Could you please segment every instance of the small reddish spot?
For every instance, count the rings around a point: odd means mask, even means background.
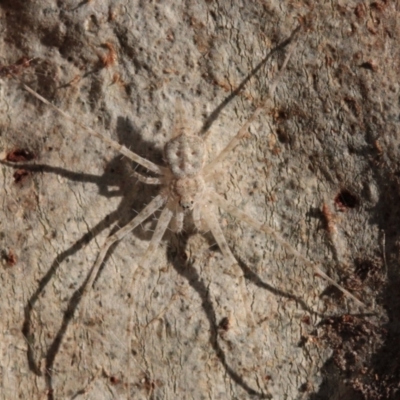
[[[114,376],[110,376],[110,383],[114,385],[118,384],[119,382],[120,384],[120,379]]]
[[[338,210],[344,212],[348,210],[346,209],[352,209],[358,206],[359,202],[358,198],[349,191],[346,189],[342,189],[336,196],[334,200],[336,206]]]
[[[220,322],[218,328],[224,331],[228,331],[230,327],[230,322],[228,317],[223,317]]]
[[[378,66],[374,62],[370,61],[367,61],[360,64],[361,69],[362,68],[367,69],[372,71],[375,72],[378,70]]]
[[[11,267],[16,265],[17,261],[18,260],[16,255],[12,249],[11,249],[7,252],[3,253],[3,258],[6,262],[7,266]]]
[[[29,172],[27,170],[23,169],[19,169],[14,173],[13,178],[14,176],[14,181],[16,184],[23,183],[24,180],[29,176]]]
[[[33,59],[28,59],[27,57],[23,57],[20,59],[15,63],[10,65],[0,65],[0,76],[5,76],[7,77],[13,75],[20,75],[23,69],[29,67]]]
[[[283,109],[276,109],[273,116],[274,117],[274,121],[277,123],[281,123],[289,118],[289,114],[287,110]]]
[[[12,162],[20,162],[29,161],[35,158],[34,154],[30,151],[25,149],[17,149],[8,153],[6,157],[6,160]]]

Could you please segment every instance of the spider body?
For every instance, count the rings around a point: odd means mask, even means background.
[[[170,179],[169,190],[169,194],[172,200],[175,200],[179,206],[177,213],[185,213],[193,209],[200,199],[205,187],[204,181],[201,175],[201,171],[204,165],[205,155],[205,146],[204,142],[201,138],[183,133],[168,142],[165,146],[165,156],[172,176],[166,177]]]

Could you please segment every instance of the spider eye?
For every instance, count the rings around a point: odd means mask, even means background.
[[[179,204],[184,210],[188,210],[192,208],[194,203],[194,201],[192,200],[188,201],[180,201]]]

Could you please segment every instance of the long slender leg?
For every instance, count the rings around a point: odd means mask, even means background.
[[[195,226],[197,230],[202,231],[204,231],[205,230],[203,225],[201,213],[201,209],[202,205],[200,202],[196,202],[192,212],[193,220]]]
[[[108,251],[112,244],[121,239],[145,220],[162,206],[166,201],[165,197],[159,195],[152,200],[134,219],[111,236],[107,238],[100,251],[95,263],[91,269],[89,275],[88,279],[83,291],[82,296],[82,314],[84,313],[85,309],[84,305],[87,295],[91,289],[94,281],[98,273],[100,267]]]
[[[157,185],[162,183],[161,179],[157,177],[148,177],[144,176],[139,173],[135,171],[131,171],[132,175],[139,181],[143,183],[154,185]]]
[[[24,89],[30,93],[41,101],[54,109],[59,113],[65,118],[89,133],[94,136],[100,139],[119,152],[124,155],[131,160],[156,173],[161,174],[165,172],[166,168],[159,166],[148,160],[142,157],[131,151],[124,146],[104,135],[88,127],[83,124],[77,119],[72,117],[46,99],[20,80],[17,76],[13,75],[16,79],[20,81]]]
[[[205,222],[212,233],[221,251],[225,258],[229,261],[230,265],[234,265],[237,264],[237,261],[233,255],[227,243],[219,223],[216,218],[215,213],[210,209],[208,207],[206,211],[203,210],[202,216]]]
[[[173,211],[167,206],[163,210],[160,216],[155,230],[149,245],[147,249],[143,255],[138,265],[142,268],[146,268],[147,267],[152,255],[159,245],[166,230],[171,220],[173,215]]]
[[[243,273],[239,266],[237,261],[231,251],[227,243],[218,221],[214,212],[208,206],[207,210],[203,211],[202,217],[208,227],[212,233],[223,255],[229,262],[231,268],[235,270],[236,274],[235,274],[239,279],[239,285],[243,302],[245,307],[246,312],[247,322],[249,326],[254,327],[255,324],[252,315],[251,310],[246,292],[247,291],[244,282],[244,278]]]
[[[213,203],[219,206],[233,216],[246,223],[258,230],[260,230],[272,236],[275,240],[279,244],[299,259],[306,265],[313,268],[318,275],[337,288],[359,305],[365,308],[367,306],[323,272],[319,266],[313,263],[305,257],[285,240],[276,232],[272,228],[260,223],[242,211],[228,203],[228,202],[215,192],[210,192],[209,195]]]
[[[184,220],[184,212],[181,210],[177,209],[174,214],[171,225],[171,228],[173,232],[179,233],[183,230]]]
[[[217,164],[223,161],[229,154],[240,142],[246,135],[249,127],[257,118],[259,115],[265,108],[269,99],[271,99],[275,91],[276,87],[283,72],[295,48],[296,40],[293,40],[290,45],[286,56],[283,64],[276,76],[269,86],[268,94],[264,101],[258,106],[250,117],[240,129],[233,139],[230,142],[213,161],[206,165],[203,171],[204,177],[213,172]]]

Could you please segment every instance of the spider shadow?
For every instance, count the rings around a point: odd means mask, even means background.
[[[191,287],[197,292],[201,300],[201,304],[209,323],[209,342],[225,371],[234,382],[240,386],[250,395],[262,399],[267,399],[269,396],[252,388],[246,383],[244,378],[229,365],[226,355],[219,343],[219,325],[217,317],[207,285],[200,277],[192,262],[183,262],[177,254],[183,254],[187,244],[190,234],[184,232],[178,241],[178,249],[174,249],[169,245],[167,255],[168,260],[178,274],[186,279]]]
[[[132,177],[130,164],[118,154],[106,167],[104,174],[100,176],[93,175],[86,173],[77,173],[62,168],[39,164],[0,162],[3,164],[19,170],[23,169],[31,174],[38,173],[50,173],[59,175],[76,182],[94,183],[98,186],[99,194],[108,198],[121,197],[121,201],[117,209],[104,217],[93,227],[54,259],[50,267],[38,283],[37,288],[27,302],[24,308],[24,320],[22,328],[22,332],[28,344],[27,349],[27,358],[29,369],[37,376],[44,376],[48,390],[48,398],[53,399],[53,393],[52,374],[54,362],[69,325],[81,300],[81,294],[87,283],[89,274],[81,285],[71,295],[63,315],[61,325],[44,355],[45,363],[45,373],[43,373],[40,360],[36,360],[34,351],[35,333],[34,308],[38,301],[44,295],[47,285],[52,281],[53,277],[64,263],[68,262],[70,257],[77,253],[104,230],[115,224],[118,225],[110,231],[110,235],[134,218],[137,209],[140,212],[148,198],[153,196],[160,190],[155,186],[142,184]],[[135,152],[147,158],[159,163],[162,158],[161,153],[155,149],[147,142],[142,140],[139,130],[127,119],[120,117],[117,121],[117,133],[119,142],[127,147],[135,146]],[[137,229],[132,233],[142,240],[150,241],[152,234],[151,230],[146,232],[141,229]],[[103,262],[96,279],[97,280],[116,247],[117,242],[108,252]],[[110,191],[109,187],[118,188]]]
[[[210,129],[212,125],[218,118],[220,114],[227,105],[236,97],[242,92],[250,80],[260,72],[260,71],[265,65],[272,57],[276,53],[282,50],[292,42],[296,37],[301,30],[301,26],[298,26],[286,40],[279,44],[270,51],[250,72],[242,81],[235,90],[232,91],[213,111],[205,120],[198,134],[202,137],[205,136],[206,132]]]
[[[224,369],[231,379],[251,396],[262,399],[270,398],[270,394],[261,392],[255,388],[252,388],[240,374],[228,363],[226,354],[219,342],[220,332],[220,327],[224,318],[218,321],[217,316],[209,290],[207,282],[202,279],[194,266],[192,261],[184,261],[180,255],[184,254],[187,246],[188,240],[193,233],[189,230],[179,235],[178,239],[174,241],[175,246],[168,246],[167,255],[168,260],[179,275],[186,279],[188,283],[198,294],[201,300],[202,307],[209,323],[209,342]],[[256,273],[241,259],[235,255],[239,265],[243,272],[245,279],[255,286],[272,294],[289,300],[295,302],[298,306],[311,315],[323,318],[328,316],[315,311],[310,307],[306,303],[302,298],[293,294],[277,288],[263,281],[261,277]],[[215,243],[209,231],[204,236],[211,248]],[[298,344],[299,347],[303,346],[301,340]]]

